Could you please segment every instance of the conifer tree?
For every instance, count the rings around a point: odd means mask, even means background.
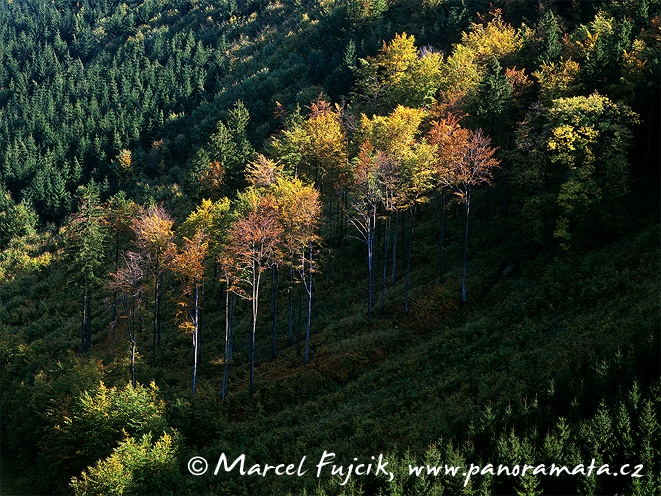
[[[100,201],[100,193],[98,185],[92,182],[86,186],[78,187],[78,211],[71,216],[64,229],[65,245],[65,256],[71,275],[71,280],[81,289],[81,353],[90,352],[92,331],[91,326],[92,295],[101,280],[101,271],[106,253],[105,246],[108,236],[107,229]]]

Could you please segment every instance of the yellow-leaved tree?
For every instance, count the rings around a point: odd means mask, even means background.
[[[319,192],[311,186],[303,184],[300,180],[295,178],[290,180],[281,178],[272,186],[272,191],[276,201],[277,214],[283,229],[282,234],[282,243],[284,247],[284,255],[289,266],[289,282],[288,291],[289,299],[288,336],[290,344],[293,339],[293,279],[295,270],[300,274],[301,288],[306,290],[308,298],[305,356],[305,363],[309,362],[309,347],[311,327],[311,313],[314,265],[314,254],[315,248],[319,241],[319,228],[321,221],[321,204],[319,200]],[[300,327],[297,339],[297,352],[300,352]]]
[[[161,291],[162,280],[167,264],[169,251],[174,235],[173,228],[174,220],[161,205],[153,205],[146,208],[141,208],[136,218],[133,219],[131,226],[135,236],[135,245],[145,263],[149,276],[153,278],[153,340],[152,367],[155,367],[157,344],[160,344],[161,322]]]
[[[418,49],[415,45],[414,35],[398,34],[388,43],[384,42],[382,47],[376,56],[359,59],[360,66],[356,70],[357,75],[356,88],[369,109],[382,113],[390,112],[397,105],[412,107],[430,107],[436,100],[437,93],[441,83],[441,70],[442,54],[429,47]]]

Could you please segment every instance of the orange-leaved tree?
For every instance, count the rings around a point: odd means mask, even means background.
[[[474,187],[481,185],[490,185],[493,179],[493,170],[500,162],[494,157],[496,149],[491,146],[491,140],[479,129],[475,131],[461,127],[457,121],[450,118],[438,122],[434,124],[428,135],[428,141],[436,146],[437,169],[437,180],[440,185],[450,188],[465,208],[465,228],[463,254],[462,303],[467,301],[466,283],[467,271],[467,250],[471,196]]]
[[[192,238],[184,238],[184,245],[182,249],[178,250],[172,246],[173,251],[169,259],[169,263],[176,276],[181,282],[185,299],[179,302],[179,309],[177,313],[180,321],[179,328],[185,332],[191,334],[194,351],[194,358],[192,380],[192,394],[196,393],[197,367],[198,363],[199,341],[200,306],[201,290],[204,273],[204,262],[208,247],[208,242],[206,233],[201,229],[196,232]]]
[[[252,319],[250,365],[250,395],[254,395],[254,377],[255,345],[260,285],[263,272],[272,266],[280,257],[280,249],[279,244],[283,229],[277,214],[276,201],[272,194],[263,194],[251,188],[239,195],[239,202],[244,203],[244,211],[230,230],[227,252],[233,261],[236,277],[241,284],[249,289],[250,293],[242,289],[240,293],[252,301]]]
[[[172,242],[174,235],[173,230],[174,220],[161,205],[153,205],[142,209],[132,223],[132,228],[136,237],[135,244],[146,264],[153,281],[153,340],[152,367],[155,367],[157,343],[160,343],[161,321],[160,309],[161,305],[161,290],[162,278],[167,266],[168,249]]]
[[[347,213],[348,222],[358,231],[357,239],[364,241],[367,246],[368,276],[368,298],[367,313],[368,321],[371,320],[372,307],[374,303],[374,282],[375,278],[374,255],[374,237],[376,228],[378,208],[383,196],[382,182],[379,165],[385,163],[387,156],[382,152],[377,153],[368,139],[361,144],[359,152],[353,163],[353,169],[350,181],[349,198]]]

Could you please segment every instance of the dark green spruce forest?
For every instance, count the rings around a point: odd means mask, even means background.
[[[661,1],[651,0],[1,0],[0,11],[0,494],[7,495],[480,495],[661,495],[660,176]]]

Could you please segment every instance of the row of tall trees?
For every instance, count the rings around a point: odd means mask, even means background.
[[[226,317],[223,398],[226,394],[228,369],[232,352],[234,297],[245,298],[251,302],[250,393],[254,394],[255,341],[261,289],[264,272],[288,267],[289,317],[289,342],[293,344],[293,296],[295,280],[299,279],[307,296],[307,313],[305,362],[309,362],[309,348],[311,328],[312,280],[318,247],[321,208],[318,191],[298,180],[273,175],[270,183],[254,184],[231,203],[226,197],[216,201],[204,200],[175,230],[175,221],[160,204],[141,208],[121,194],[102,204],[99,195],[99,186],[93,183],[79,190],[79,211],[72,215],[64,231],[65,255],[72,270],[71,281],[81,293],[81,353],[90,352],[92,338],[92,301],[104,284],[112,295],[113,327],[125,331],[130,345],[131,380],[134,385],[137,338],[150,326],[152,335],[152,367],[156,366],[157,349],[161,342],[163,289],[163,280],[170,272],[179,283],[179,297],[175,297],[177,308],[176,317],[179,329],[192,337],[194,351],[192,389],[195,394],[201,335],[200,325],[205,281],[212,287],[218,287],[218,296],[224,289]],[[107,274],[108,252],[114,252],[113,270]],[[256,162],[255,171],[264,167]],[[274,291],[272,305],[277,303]]]
[[[499,162],[494,158],[495,150],[480,129],[476,132],[460,127],[458,119],[451,115],[435,120],[422,108],[398,106],[385,116],[375,115],[371,118],[363,113],[358,124],[348,111],[339,106],[334,107],[320,96],[310,107],[310,114],[305,119],[296,114],[288,120],[287,126],[271,143],[271,153],[283,163],[285,173],[313,179],[325,200],[327,237],[329,243],[339,234],[340,238],[346,235],[358,238],[366,244],[368,276],[367,317],[371,319],[375,296],[375,237],[378,223],[386,224],[383,260],[389,256],[391,223],[401,215],[409,218],[409,227],[405,277],[404,311],[408,312],[408,286],[416,207],[430,198],[434,190],[452,187],[469,212],[471,187],[492,181],[492,168]],[[396,225],[392,246],[394,279],[398,230]],[[382,305],[385,299],[387,268],[384,262]],[[351,225],[354,229],[349,233],[342,223]],[[467,300],[464,279],[463,300]],[[426,133],[422,129],[431,127]],[[333,211],[337,214],[334,222]]]

